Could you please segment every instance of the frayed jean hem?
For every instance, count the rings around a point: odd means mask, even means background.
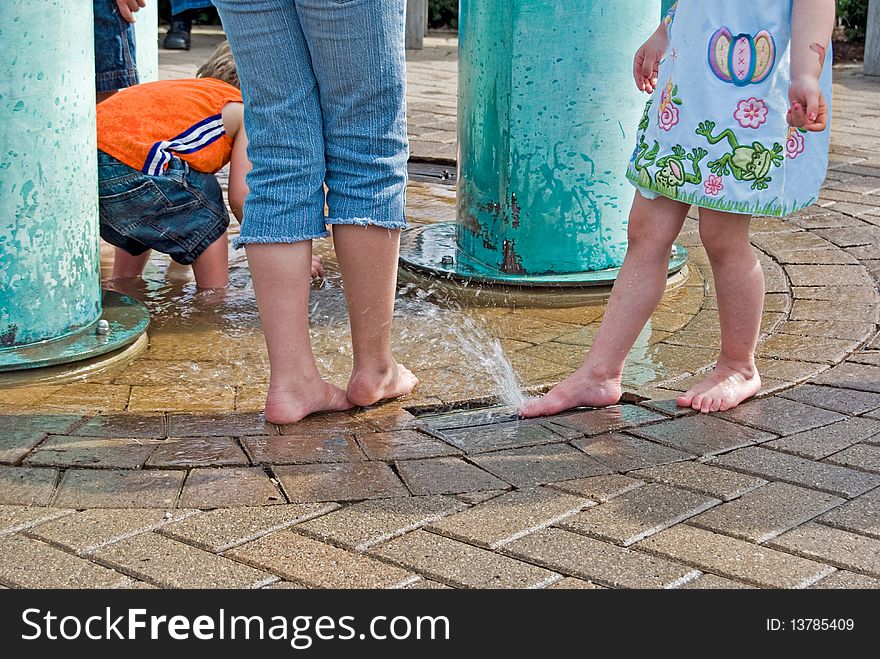
[[[326,224],[333,225],[372,226],[383,228],[389,230],[399,230],[406,229],[408,225],[406,220],[388,221],[377,221],[370,218],[326,218]]]
[[[325,238],[330,236],[330,232],[325,230],[311,235],[295,236],[284,236],[272,237],[274,236],[259,237],[239,236],[233,240],[233,248],[239,249],[248,245],[259,244],[291,244],[316,239]]]

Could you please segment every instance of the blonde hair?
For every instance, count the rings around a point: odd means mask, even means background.
[[[240,83],[235,63],[230,46],[228,41],[224,41],[217,47],[208,60],[199,69],[197,73],[197,77],[202,78],[212,78],[220,80],[236,87],[240,89]]]

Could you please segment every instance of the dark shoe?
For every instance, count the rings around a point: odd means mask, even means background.
[[[191,44],[191,37],[192,19],[186,14],[179,14],[172,17],[171,25],[163,41],[163,48],[169,50],[190,50]]]

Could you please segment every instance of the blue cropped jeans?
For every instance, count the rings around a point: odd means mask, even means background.
[[[245,202],[243,225],[236,246],[254,243],[291,243],[328,236],[327,224],[374,225],[396,230],[406,227],[404,212],[408,154],[405,96],[404,0],[214,0],[229,39],[240,75],[245,106],[245,125],[249,140],[248,155],[253,167],[248,177],[249,193]]]

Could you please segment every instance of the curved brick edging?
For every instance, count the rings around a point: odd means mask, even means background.
[[[880,296],[868,270],[840,247],[802,229],[774,221],[765,225],[751,240],[760,251],[768,283],[762,332],[757,349],[758,365],[764,380],[761,396],[781,391],[812,378],[841,362],[864,345],[876,334],[880,313]],[[666,342],[717,350],[718,340],[716,312],[711,310],[707,324],[699,315]],[[633,393],[649,398],[662,396],[662,390],[685,391],[698,378],[676,377]],[[691,372],[700,373],[711,368],[711,362]]]

